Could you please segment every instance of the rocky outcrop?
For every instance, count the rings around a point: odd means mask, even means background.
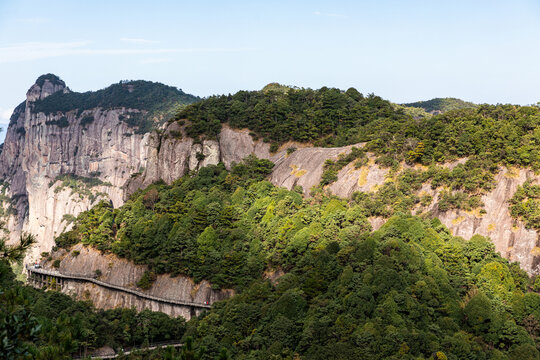
[[[63,250],[53,252],[50,261],[42,262],[44,268],[51,268],[51,265],[55,260],[59,260],[59,266],[57,270],[62,274],[86,277],[95,277],[96,271],[100,274],[97,278],[101,281],[110,284],[139,291],[157,297],[188,302],[212,304],[216,301],[226,299],[235,293],[231,290],[214,290],[208,280],[196,284],[189,278],[185,276],[170,277],[169,275],[158,275],[151,288],[147,290],[138,289],[136,285],[148,267],[142,265],[135,265],[128,260],[119,258],[112,254],[104,255],[96,250],[78,244],[72,248],[70,252]],[[118,307],[134,307],[138,310],[148,309],[163,312],[173,316],[181,316],[189,320],[191,316],[197,314],[199,310],[185,306],[176,306],[140,298],[123,292],[107,289],[91,283],[69,282],[61,290],[73,295],[82,300],[91,300],[97,308],[110,309]]]
[[[452,231],[453,235],[468,239],[476,234],[487,236],[491,238],[498,252],[503,256],[512,261],[518,261],[523,269],[532,274],[540,274],[540,245],[537,231],[525,228],[522,222],[514,220],[510,215],[508,205],[518,186],[523,184],[526,180],[537,179],[536,175],[531,170],[517,169],[509,170],[505,168],[500,171],[496,178],[496,187],[489,193],[483,196],[485,215],[477,212],[455,211],[440,212],[433,208],[433,213]],[[437,193],[433,201],[437,201]]]
[[[482,197],[485,213],[478,211],[451,210],[443,212],[438,209],[438,203],[440,189],[432,189],[430,184],[424,184],[418,194],[429,194],[434,198],[427,210],[433,216],[439,218],[443,224],[447,226],[454,236],[459,236],[469,240],[475,234],[489,237],[495,245],[496,251],[509,260],[519,262],[521,267],[531,275],[540,275],[540,242],[538,234],[535,230],[525,228],[523,223],[512,218],[509,211],[509,201],[519,186],[528,180],[538,181],[538,177],[532,170],[501,168],[499,173],[495,176],[496,187]],[[358,188],[362,191],[374,191],[386,181],[384,170],[373,164],[362,169],[354,170],[345,168],[338,174],[339,180],[330,186],[336,194],[348,195],[352,188]],[[385,220],[378,217],[369,220],[375,230],[384,224]],[[450,168],[465,162],[461,160],[445,165]],[[354,183],[354,179],[363,184],[363,188]]]
[[[81,112],[74,111],[47,115],[33,112],[34,101],[45,98],[56,92],[66,90],[64,82],[53,84],[46,79],[41,87],[36,83],[28,90],[26,102],[13,114],[7,133],[3,150],[0,156],[0,177],[10,185],[8,195],[14,199],[17,215],[8,222],[11,232],[15,238],[22,231],[29,231],[37,236],[39,245],[30,252],[29,257],[35,259],[41,251],[48,251],[52,245],[54,237],[69,224],[64,218],[65,214],[76,215],[92,206],[97,198],[108,198],[116,207],[122,204],[123,194],[122,185],[130,178],[131,174],[140,170],[146,163],[149,134],[138,134],[119,118],[138,111],[124,108],[110,110],[92,109]],[[91,193],[95,196],[83,196],[74,189],[64,192],[56,178],[62,174],[71,174],[77,176],[95,178],[108,186],[93,186]]]

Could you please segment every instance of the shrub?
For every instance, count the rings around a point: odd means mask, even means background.
[[[155,204],[159,199],[159,194],[156,188],[153,188],[148,191],[147,191],[143,197],[143,204],[144,204],[146,208],[151,208],[153,209]]]
[[[205,159],[205,155],[201,152],[197,152],[196,155],[196,159],[199,161],[201,161]]]
[[[290,147],[288,148],[287,149],[287,155],[289,155],[295,152],[298,149],[295,147]]]
[[[53,263],[53,267],[55,268],[59,268],[60,266],[61,261],[58,259],[56,259]]]
[[[95,119],[93,115],[87,115],[83,117],[80,122],[80,125],[85,128],[95,120]]]
[[[152,271],[149,270],[145,271],[136,285],[140,288],[144,290],[145,290],[149,289],[157,278],[156,274]]]
[[[273,153],[277,152],[279,148],[279,144],[274,142],[274,143],[271,144],[270,147],[269,151],[272,153]]]

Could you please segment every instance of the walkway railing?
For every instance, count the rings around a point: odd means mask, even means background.
[[[103,287],[134,295],[141,298],[169,304],[198,308],[211,309],[211,304],[198,303],[166,298],[157,297],[139,291],[100,281],[92,277],[88,277],[79,275],[70,275],[61,273],[57,271],[53,271],[26,265],[26,268],[30,276],[33,273],[53,277],[59,279],[61,279],[90,282]]]
[[[164,348],[170,346],[175,348],[183,346],[183,343],[176,341],[166,341],[162,342],[158,342],[151,345],[147,347],[134,347],[127,349],[123,352],[112,355],[94,356],[80,357],[76,356],[72,359],[113,359],[118,357],[122,355],[128,355],[134,352],[140,352],[151,351],[160,348]]]

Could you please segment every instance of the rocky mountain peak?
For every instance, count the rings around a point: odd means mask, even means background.
[[[39,76],[34,85],[31,86],[26,95],[28,102],[32,102],[37,100],[41,100],[59,91],[67,92],[69,91],[64,81],[57,76],[53,74],[46,74]]]

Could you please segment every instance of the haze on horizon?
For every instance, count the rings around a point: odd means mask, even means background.
[[[179,87],[191,94],[202,96],[258,89],[271,82],[314,88],[325,86],[343,88],[355,87],[362,93],[374,93],[397,103],[425,100],[437,97],[455,97],[478,103],[501,103],[532,104],[540,101],[540,49],[537,44],[540,33],[540,2],[532,0],[498,1],[456,1],[450,2],[381,0],[377,1],[232,1],[225,3],[214,1],[199,2],[173,1],[107,1],[77,2],[62,0],[43,2],[35,0],[1,0],[0,5],[0,75],[3,81],[0,91],[0,124],[6,124],[13,108],[23,100],[26,91],[40,74],[53,73],[61,77],[73,91],[97,90],[123,79],[145,79]]]

